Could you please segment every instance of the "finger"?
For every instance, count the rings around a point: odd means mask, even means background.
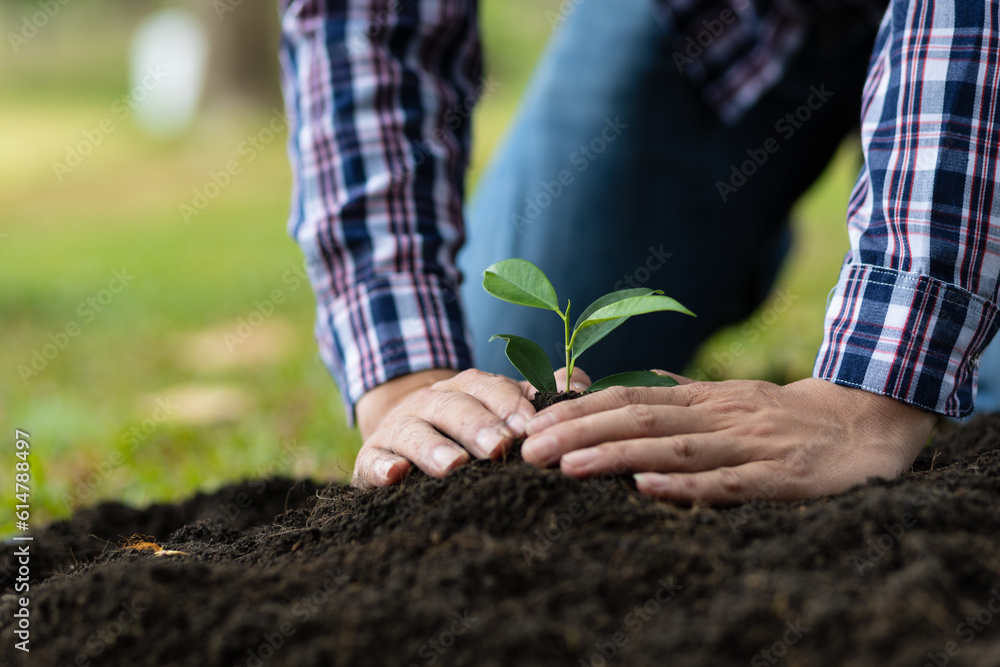
[[[388,453],[403,458],[430,475],[439,478],[444,477],[447,472],[469,461],[469,452],[441,433],[431,424],[419,418],[410,416],[402,418],[393,425],[383,440],[380,435],[378,440],[370,445],[366,444],[365,449],[382,450],[379,454]]]
[[[518,383],[525,398],[530,401],[532,400],[537,392],[537,389],[532,386],[528,381],[525,380]]]
[[[571,390],[579,392],[583,392],[593,383],[588,374],[582,368],[574,368],[571,380],[572,385]],[[562,367],[554,372],[558,391],[566,391],[566,367]]]
[[[382,447],[363,447],[359,452],[356,459],[352,478],[351,485],[362,490],[378,487],[388,486],[399,483],[411,469],[411,462],[383,448]]]
[[[779,462],[773,461],[758,461],[749,464],[732,467],[724,467],[698,473],[641,473],[634,475],[639,491],[650,496],[680,502],[704,502],[716,505],[730,505],[739,504],[762,496],[768,500],[792,500],[803,496],[794,477],[782,473]]]
[[[488,409],[480,397],[461,391],[441,391],[434,394],[419,416],[423,420],[441,434],[451,439],[477,458],[495,458],[503,454],[506,448],[513,444],[516,437],[512,429],[499,417]],[[518,394],[518,399],[527,401]],[[397,450],[395,443],[391,446]]]
[[[512,445],[514,440],[525,435],[527,420],[535,414],[534,408],[526,395],[522,384],[506,376],[470,369],[459,374],[442,385],[446,389],[467,394],[476,398],[493,417],[488,424],[499,435],[502,448]],[[485,433],[480,436],[477,432],[476,437],[483,437],[484,446],[492,450],[496,447]],[[485,428],[487,424],[483,424],[480,428]],[[500,449],[496,454],[503,453]]]
[[[530,419],[527,426],[528,436],[533,435],[556,424],[591,414],[639,404],[686,406],[690,404],[690,393],[686,387],[627,387],[615,386],[571,400],[563,401],[547,408]],[[705,383],[693,383],[692,387]]]
[[[746,443],[720,441],[718,433],[698,433],[682,432],[678,435],[664,438],[640,438],[607,443],[570,452],[564,455],[560,461],[560,466],[564,473],[573,477],[587,477],[609,471],[619,474],[626,472],[658,472],[662,473],[707,471],[726,466],[736,466],[760,460],[759,452]]]
[[[540,465],[551,465],[568,452],[606,443],[640,438],[704,432],[712,429],[712,424],[705,415],[687,408],[642,404],[631,404],[620,408],[584,415],[578,418],[560,422],[542,431],[529,435],[522,445],[522,455],[526,461]]]

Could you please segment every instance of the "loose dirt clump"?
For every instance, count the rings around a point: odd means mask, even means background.
[[[832,497],[788,504],[769,501],[765,489],[754,502],[731,508],[679,507],[637,494],[631,479],[608,475],[583,482],[524,464],[516,451],[499,461],[475,461],[439,481],[417,472],[399,486],[362,492],[337,483],[324,488],[287,480],[252,481],[180,503],[137,510],[114,504],[99,505],[37,532],[32,549],[31,654],[13,650],[12,594],[0,600],[0,662],[4,665],[438,665],[663,665],[716,667],[727,665],[845,666],[1000,665],[1000,417],[990,417],[962,427],[946,426],[903,478],[866,484]],[[128,548],[126,540],[135,535],[175,555],[157,558],[157,549]],[[9,566],[14,546],[0,547],[3,565]],[[13,577],[7,577],[3,592],[12,593]]]

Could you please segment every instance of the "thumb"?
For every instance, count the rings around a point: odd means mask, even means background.
[[[582,368],[574,368],[571,380],[572,384],[571,390],[581,392],[585,390],[593,383],[589,376]],[[558,391],[566,391],[566,368],[562,367],[554,372]]]

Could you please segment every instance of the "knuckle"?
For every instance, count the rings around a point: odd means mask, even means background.
[[[627,471],[633,469],[639,458],[639,454],[633,446],[629,445],[613,448],[608,445],[602,445],[596,448],[603,459],[609,461],[611,471],[615,474],[622,474]]]
[[[625,408],[626,413],[641,432],[645,433],[653,429],[657,423],[657,415],[655,411],[651,406],[644,404],[632,404]]]
[[[778,402],[774,394],[775,388],[774,384],[763,381],[751,381],[747,383],[749,389],[747,401],[751,407],[757,409],[776,405]]]
[[[434,400],[438,396],[443,393],[444,393],[441,388],[423,387],[412,394],[405,403],[408,407],[426,405]]]
[[[678,461],[684,463],[689,462],[695,457],[696,451],[696,447],[691,437],[683,436],[676,436],[673,440],[673,449],[675,457]]]
[[[747,436],[758,439],[769,440],[774,437],[778,430],[774,420],[770,419],[752,419],[745,422],[743,427]]]
[[[458,373],[454,378],[460,385],[473,381],[483,372],[473,368],[474,369],[466,369]]]
[[[491,375],[480,380],[481,390],[481,395],[485,398],[499,394],[514,393],[520,393],[516,384],[510,379],[503,376],[495,375]]]
[[[744,397],[732,393],[718,399],[712,403],[712,408],[717,412],[723,415],[745,415],[753,410]]]
[[[687,498],[698,496],[699,486],[698,482],[693,475],[684,474],[673,476],[673,483],[680,495]]]
[[[431,422],[436,425],[440,425],[446,421],[447,417],[455,408],[458,401],[460,401],[463,395],[461,392],[448,392],[444,393],[438,393],[431,402],[430,411]]]
[[[688,384],[674,387],[670,391],[684,394],[688,405],[694,405],[704,402],[712,398],[724,383],[716,382],[696,382]]]
[[[622,406],[635,405],[643,402],[643,397],[638,388],[618,386],[614,386],[604,390],[602,393],[607,392],[608,397],[617,405]]]
[[[738,495],[744,490],[745,486],[741,477],[736,471],[731,468],[721,468],[719,471],[719,480],[721,488],[730,494]]]
[[[404,415],[392,421],[389,427],[387,437],[388,447],[393,450],[406,440],[406,434],[414,425],[420,421],[418,418],[410,415]],[[365,461],[368,466],[373,465],[374,451],[369,449],[369,454],[365,456]]]

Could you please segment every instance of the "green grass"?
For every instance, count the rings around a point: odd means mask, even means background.
[[[78,168],[58,181],[51,164],[65,159],[66,149],[112,114],[111,103],[127,88],[123,60],[129,22],[105,5],[72,4],[19,55],[0,61],[5,90],[0,115],[0,230],[0,363],[6,381],[0,385],[0,412],[7,430],[0,465],[14,467],[14,428],[31,432],[32,524],[68,515],[74,507],[112,498],[136,504],[170,500],[234,480],[269,472],[347,479],[361,440],[347,427],[337,390],[319,360],[312,336],[314,299],[308,285],[287,280],[302,258],[285,231],[291,180],[282,138],[274,141],[188,225],[177,209],[237,152],[238,144],[268,121],[266,111],[207,117],[185,140],[165,145],[146,140],[128,121],[115,121],[115,129]],[[751,345],[737,329],[719,334],[702,353],[694,367],[709,365],[714,355],[742,339],[748,350],[716,377],[761,377],[785,381],[808,375],[818,341],[826,293],[835,278],[846,241],[842,216],[855,165],[851,153],[843,153],[797,211],[800,243],[781,281],[800,301]],[[550,29],[544,10],[558,6],[558,0],[487,0],[481,5],[488,73],[504,84],[476,110],[472,184],[509,121]],[[233,354],[225,340],[275,289],[286,299]],[[72,322],[81,329],[27,384],[19,372]],[[87,299],[100,297],[115,272],[122,269],[135,278],[88,322]],[[178,399],[192,390],[218,398],[220,405],[200,418]],[[0,535],[14,532],[11,511],[0,512]],[[4,35],[19,16],[9,7],[0,16]],[[166,420],[156,401],[171,397],[178,403]],[[138,427],[141,441],[129,434]]]

